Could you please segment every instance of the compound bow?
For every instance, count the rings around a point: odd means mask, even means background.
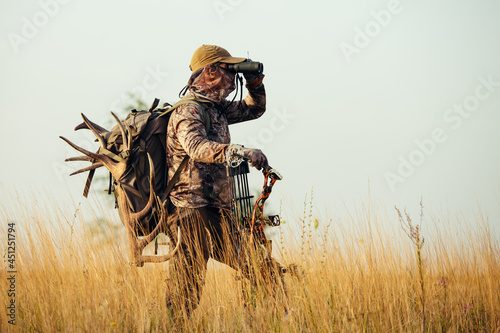
[[[273,186],[277,180],[282,180],[283,178],[279,172],[268,166],[263,169],[264,183],[261,193],[252,208],[251,200],[254,196],[250,195],[248,181],[249,166],[246,158],[242,153],[242,147],[234,145],[229,148],[227,155],[227,160],[229,165],[230,187],[232,199],[232,209],[233,217],[244,229],[250,233],[250,241],[256,240],[258,244],[264,245],[267,248],[272,243],[267,238],[264,232],[264,226],[267,225],[275,227],[280,225],[280,219],[279,215],[275,215],[264,217],[264,204],[271,194]]]

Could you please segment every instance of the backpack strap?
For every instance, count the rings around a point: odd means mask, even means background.
[[[161,117],[171,113],[173,111],[178,107],[185,104],[192,103],[196,104],[204,111],[204,106],[200,103],[208,103],[213,104],[213,102],[207,99],[200,97],[196,96],[198,97],[185,96],[171,107],[162,113],[161,113],[159,117]],[[204,112],[203,111],[204,115],[204,121],[207,133],[210,126],[210,118],[208,114]]]
[[[189,161],[190,157],[186,155],[177,169],[171,180],[169,181],[165,190],[161,196],[161,201],[163,202],[168,196],[179,178],[182,171],[185,168]]]
[[[155,110],[158,105],[160,100],[157,98],[155,98],[149,110],[149,112],[153,112],[154,108]]]

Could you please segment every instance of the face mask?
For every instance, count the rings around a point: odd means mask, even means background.
[[[234,72],[217,67],[214,77],[213,77],[207,72],[209,71],[208,67],[205,67],[202,73],[195,78],[190,86],[190,89],[195,92],[203,95],[217,102],[220,102],[229,96],[229,95],[235,88],[235,72]]]

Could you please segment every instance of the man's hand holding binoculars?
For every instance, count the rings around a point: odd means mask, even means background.
[[[259,62],[252,61],[248,58],[245,62],[234,64],[229,65],[229,69],[236,71],[238,73],[242,73],[246,81],[247,88],[255,88],[261,84],[264,77],[263,70],[263,64]]]

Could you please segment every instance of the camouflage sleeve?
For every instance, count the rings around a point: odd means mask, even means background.
[[[264,85],[260,84],[257,88],[253,89],[247,89],[249,90],[247,95],[241,103],[237,102],[226,102],[224,109],[226,110],[226,116],[229,124],[233,124],[258,118],[264,114],[266,107],[266,95]]]
[[[226,158],[227,144],[222,144],[209,140],[207,136],[204,120],[204,115],[199,106],[193,103],[188,103],[177,108],[172,116],[171,125],[177,134],[178,141],[191,159],[197,162],[208,163],[226,163]]]

